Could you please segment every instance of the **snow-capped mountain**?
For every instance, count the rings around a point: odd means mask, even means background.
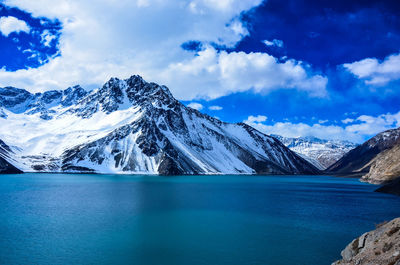
[[[277,135],[271,135],[281,141],[285,146],[299,154],[315,166],[321,170],[324,170],[337,161],[345,154],[356,147],[357,147],[357,144],[348,141],[332,140],[326,140],[320,139],[313,137],[306,137],[290,138],[284,137]]]
[[[52,91],[34,95],[22,89],[8,88],[0,89],[0,105],[3,109],[2,124],[0,136],[8,145],[17,147],[12,158],[17,161],[16,166],[26,171],[72,172],[121,173],[169,174],[251,174],[255,173],[278,174],[307,174],[319,172],[316,168],[274,138],[266,135],[243,123],[235,124],[226,123],[185,106],[173,97],[167,87],[144,81],[139,75],[125,80],[112,78],[101,88],[87,92],[78,86],[62,91]]]

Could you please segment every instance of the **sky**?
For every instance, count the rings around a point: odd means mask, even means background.
[[[168,86],[175,97],[187,105],[227,122],[244,122],[268,134],[278,134],[289,137],[312,136],[324,139],[348,140],[359,143],[382,131],[400,126],[400,5],[398,1],[288,0],[124,0],[97,0],[95,6],[91,0],[0,0],[0,86],[14,86],[33,92],[60,89],[79,84],[87,90],[99,87],[112,77],[127,78],[135,73],[141,75],[144,79]]]

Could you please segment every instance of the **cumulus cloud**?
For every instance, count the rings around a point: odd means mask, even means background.
[[[194,109],[199,110],[199,111],[203,109],[205,107],[201,104],[196,102],[193,102],[187,105],[187,106]]]
[[[347,118],[343,120],[342,119],[342,123],[346,124],[354,122],[354,119],[348,118]]]
[[[43,65],[37,68],[22,69],[12,73],[0,68],[0,83],[5,86],[9,85],[25,88],[33,92],[64,88],[78,83],[87,88],[98,87],[111,77],[126,78],[133,74],[139,74],[148,80],[167,85],[178,99],[191,100],[200,98],[212,99],[232,93],[250,90],[259,93],[267,93],[279,89],[291,89],[306,92],[311,96],[320,97],[326,96],[327,78],[318,74],[314,74],[311,67],[301,62],[290,59],[283,62],[266,53],[220,52],[207,44],[213,43],[231,48],[249,32],[239,19],[240,14],[260,4],[263,0],[200,0],[184,1],[156,0],[118,1],[98,0],[95,6],[90,0],[62,0],[58,1],[46,0],[5,0],[7,5],[25,10],[37,17],[58,18],[63,25],[59,39],[59,53]],[[181,48],[182,43],[194,40],[204,44],[203,50],[197,53],[189,52]],[[49,35],[43,35],[43,44],[50,44],[53,37]]]
[[[264,40],[263,43],[268,46],[275,46],[281,48],[282,48],[284,44],[282,40],[274,39],[272,41]]]
[[[198,55],[188,60],[170,65],[162,74],[163,79],[175,89],[175,94],[180,98],[189,99],[198,97],[203,98],[212,99],[232,93],[246,91],[250,89],[257,93],[268,93],[275,90],[284,89],[292,89],[305,92],[314,97],[323,97],[327,96],[326,86],[328,81],[326,77],[316,74],[310,73],[309,66],[294,60],[288,60],[282,63],[274,57],[266,53],[253,53],[217,51],[214,47],[208,46],[203,50],[197,53]],[[186,88],[189,83],[191,87],[190,91]]]
[[[1,17],[0,20],[0,33],[6,37],[10,34],[14,32],[18,33],[20,32],[24,32],[28,33],[30,32],[30,28],[26,22],[15,17],[11,16],[6,16],[8,17]]]
[[[267,116],[261,115],[254,116],[250,115],[244,122],[248,124],[255,123],[261,123],[266,121],[267,120]]]
[[[91,88],[99,86],[111,77],[115,76],[125,78],[133,74],[141,74],[145,79],[169,85],[173,93],[175,83],[167,81],[159,74],[173,64],[192,59],[196,55],[186,51],[181,48],[182,43],[192,40],[230,47],[238,42],[247,33],[247,29],[243,26],[238,18],[241,13],[260,4],[262,0],[241,1],[237,0],[200,0],[186,1],[154,0],[120,1],[98,0],[94,6],[92,1],[86,0],[62,0],[58,1],[46,0],[4,0],[5,5],[19,8],[31,13],[36,17],[46,17],[50,19],[58,19],[62,24],[59,41],[59,56],[50,59],[48,63],[34,69],[24,69],[13,72],[9,72],[4,69],[0,69],[0,84],[5,85],[11,85],[25,88],[33,92],[45,90],[65,88],[78,82],[85,87]],[[190,93],[191,82],[177,89],[190,91],[183,98],[195,97],[195,93]]]
[[[368,58],[358,61],[351,63],[343,64],[344,68],[360,79],[364,80],[366,84],[381,86],[386,84],[392,81],[400,79],[400,54],[394,54],[387,57],[381,62],[375,58]]]
[[[400,112],[393,114],[384,114],[377,116],[361,115],[354,120],[355,124],[345,125],[346,126],[316,124],[309,125],[304,123],[278,122],[271,125],[265,124],[266,119],[255,119],[254,116],[250,116],[244,122],[267,134],[276,134],[289,137],[312,136],[323,139],[330,139],[347,140],[360,143],[380,132],[390,129],[400,127]]]
[[[49,32],[51,31],[47,30],[44,30],[42,34],[40,35],[41,39],[41,43],[42,42],[44,46],[50,47],[51,42],[56,39],[56,36]]]
[[[208,107],[209,110],[218,111],[223,109],[223,107],[215,105]]]

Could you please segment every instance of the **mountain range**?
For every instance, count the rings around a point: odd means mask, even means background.
[[[277,135],[271,135],[279,140],[286,146],[300,155],[321,170],[324,170],[337,161],[345,154],[359,145],[348,141],[332,140],[327,140],[321,139],[314,137],[304,137],[290,138]]]
[[[320,172],[315,166],[273,137],[266,135],[243,123],[226,123],[185,106],[174,98],[167,87],[145,81],[139,76],[135,75],[125,80],[112,78],[100,88],[88,92],[79,86],[71,87],[63,91],[51,91],[33,94],[25,90],[11,87],[0,88],[0,119],[3,124],[0,129],[0,138],[7,148],[7,152],[0,153],[0,157],[16,167],[26,172],[78,172],[176,175],[181,174],[315,174]]]

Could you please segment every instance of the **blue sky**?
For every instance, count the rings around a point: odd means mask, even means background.
[[[360,142],[383,130],[400,126],[400,5],[395,1],[346,1],[250,0],[246,1],[224,0],[203,0],[181,1],[149,0],[123,1],[99,0],[95,6],[89,1],[10,0],[0,3],[0,39],[1,55],[0,86],[17,86],[34,92],[55,89],[64,89],[71,85],[79,84],[88,89],[96,88],[113,76],[125,78],[133,74],[141,74],[145,79],[168,85],[175,96],[186,104],[228,122],[246,122],[264,132],[292,136],[315,136],[327,139],[342,139]]]

